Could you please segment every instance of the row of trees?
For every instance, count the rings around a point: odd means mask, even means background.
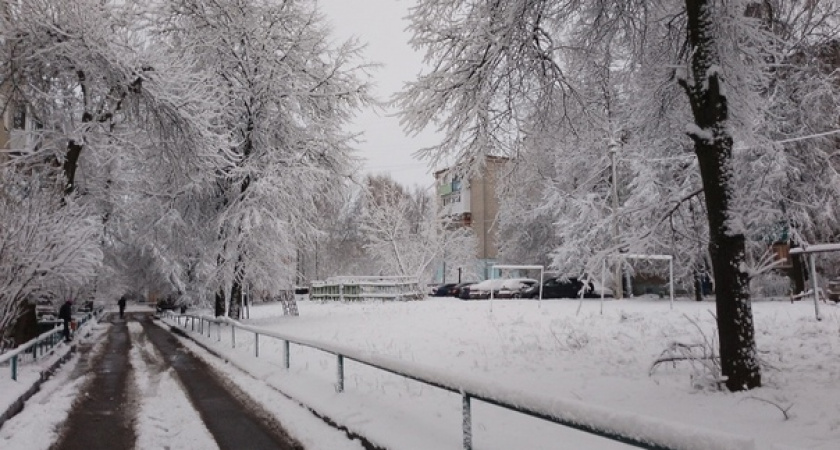
[[[0,332],[18,316],[25,299],[55,291],[52,286],[111,286],[95,295],[114,300],[122,290],[178,292],[195,301],[216,301],[218,313],[233,313],[244,288],[270,293],[288,288],[295,275],[295,251],[320,238],[318,214],[340,198],[355,165],[350,145],[353,139],[342,128],[355,109],[369,101],[367,68],[360,58],[356,42],[333,44],[314,1],[280,2],[256,0],[159,0],[155,1],[37,0],[3,3],[0,9],[0,83],[4,108],[23,108],[27,114],[26,145],[15,148],[2,184],[3,219],[0,264],[17,270],[3,271],[2,285],[16,287],[0,290]],[[24,238],[45,241],[46,251],[25,243]],[[25,270],[14,258],[32,259]]]
[[[303,256],[307,262],[301,272],[317,279],[325,275],[393,275],[418,277],[421,281],[431,280],[440,276],[440,270],[447,270],[446,279],[455,280],[457,268],[462,268],[463,276],[475,279],[477,268],[475,261],[476,238],[469,228],[456,227],[437,216],[437,206],[431,192],[420,187],[406,188],[387,175],[373,175],[367,177],[361,185],[347,191],[347,197],[329,216],[323,228],[326,236],[317,246],[309,247]]]
[[[688,271],[712,270],[715,283],[722,369],[729,390],[751,389],[761,383],[754,338],[749,283],[756,271],[749,248],[776,229],[795,229],[800,238],[813,242],[837,238],[840,185],[836,163],[840,69],[840,4],[834,1],[752,0],[605,0],[583,1],[523,0],[420,0],[410,14],[414,45],[425,51],[429,69],[397,96],[406,129],[416,132],[432,124],[444,132],[443,144],[423,153],[433,160],[452,158],[473,172],[485,154],[512,156],[515,166],[507,178],[515,181],[503,196],[502,233],[510,236],[502,251],[513,259],[540,257],[535,245],[552,243],[551,264],[563,270],[586,270],[597,273],[604,258],[617,252],[678,254]]]
[[[3,110],[25,111],[28,125],[17,133],[0,187],[3,222],[0,229],[0,291],[0,334],[8,332],[27,301],[80,296],[114,300],[127,290],[148,297],[176,294],[188,303],[214,305],[217,314],[236,316],[244,293],[271,296],[306,278],[343,274],[413,275],[427,279],[444,247],[454,260],[470,258],[472,242],[466,230],[450,230],[436,218],[432,196],[419,189],[410,192],[386,176],[354,179],[358,165],[351,148],[355,137],[342,129],[355,110],[368,103],[368,68],[355,41],[333,43],[314,1],[279,2],[263,0],[159,0],[155,1],[35,0],[4,3],[0,12],[0,89]]]

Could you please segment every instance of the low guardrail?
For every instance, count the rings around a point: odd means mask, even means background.
[[[376,300],[419,300],[426,297],[417,277],[393,276],[372,277],[366,276],[356,276],[354,277],[333,277],[323,281],[313,281],[310,289],[309,296],[311,300],[320,301],[343,301]]]
[[[293,344],[318,350],[336,356],[337,380],[335,386],[336,392],[344,392],[344,360],[349,360],[460,395],[462,399],[462,414],[463,446],[465,450],[472,450],[472,425],[471,402],[477,400],[503,408],[639,448],[654,450],[754,450],[755,445],[752,439],[699,429],[695,427],[665,422],[566,400],[553,400],[512,391],[500,391],[497,387],[489,388],[466,378],[435,371],[418,365],[364,354],[355,349],[293,337],[243,324],[227,318],[218,318],[202,315],[180,314],[167,311],[160,314],[164,317],[174,320],[179,327],[187,328],[208,338],[212,337],[212,326],[216,326],[217,341],[221,341],[223,326],[230,327],[231,346],[235,349],[237,330],[253,333],[255,337],[255,357],[259,357],[260,336],[283,341],[284,369],[290,369],[290,345]]]
[[[45,332],[33,339],[4,354],[0,355],[0,366],[9,363],[11,370],[11,379],[17,382],[19,365],[23,363],[25,358],[30,357],[33,362],[47,354],[64,339],[62,335],[63,330],[63,326],[57,326],[51,330]],[[80,318],[76,319],[76,330],[78,330],[91,319],[101,314],[102,309],[87,313]]]

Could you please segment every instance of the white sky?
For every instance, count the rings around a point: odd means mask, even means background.
[[[405,29],[408,22],[404,19],[414,0],[318,0],[319,7],[331,22],[336,40],[345,40],[353,36],[368,45],[365,51],[366,59],[383,65],[373,74],[376,85],[373,92],[380,99],[387,100],[391,94],[401,89],[404,82],[412,79],[420,72],[423,56],[408,45],[409,34]],[[361,157],[366,158],[365,169],[367,173],[387,173],[405,186],[420,185],[424,187],[433,185],[433,177],[426,161],[417,160],[411,156],[416,150],[437,143],[434,133],[427,131],[416,137],[408,137],[402,130],[396,117],[388,117],[394,110],[384,111],[366,110],[358,116],[350,131],[364,131],[363,141],[357,145]]]

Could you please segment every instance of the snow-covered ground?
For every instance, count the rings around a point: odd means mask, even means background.
[[[331,303],[299,302],[301,317],[283,317],[280,305],[254,306],[248,323],[302,339],[357,349],[367,354],[420,366],[433,372],[468,378],[473,382],[531,397],[588,405],[616,413],[755,441],[754,449],[793,449],[836,450],[840,443],[840,307],[822,304],[824,320],[815,321],[812,302],[754,301],[757,342],[763,366],[764,388],[736,394],[695,387],[702,372],[688,363],[662,364],[650,374],[651,364],[671,342],[692,343],[715,339],[712,302],[676,301],[673,311],[666,300],[647,298],[606,301],[601,315],[599,300],[493,301],[463,301],[445,298],[414,302]],[[197,340],[225,355],[232,364],[215,361],[213,365],[289,429],[307,448],[360,449],[359,443],[347,441],[339,431],[326,432],[325,426],[276,391],[280,390],[390,449],[461,449],[461,401],[460,396],[345,360],[345,392],[336,393],[336,356],[292,345],[290,371],[283,368],[282,344],[264,336],[260,340],[260,357],[255,358],[253,334],[239,331],[233,349],[229,328]],[[213,448],[202,427],[156,427],[159,421],[170,425],[195,421],[195,414],[169,372],[156,370],[157,358],[131,327],[136,388],[141,400],[138,416],[139,443],[150,449],[179,440],[207,443],[200,448]],[[570,431],[560,426],[473,401],[473,443],[476,450],[578,448],[615,450],[626,446]],[[39,433],[49,435],[73,389],[79,389],[81,381],[58,377],[44,388],[58,399],[49,401],[50,420],[42,423]],[[33,419],[15,418],[0,429],[0,448],[46,448],[42,446],[8,447],[16,434],[34,432]],[[23,414],[44,408],[47,401],[36,396]]]
[[[822,304],[824,320],[815,321],[813,303],[763,300],[754,301],[757,341],[763,366],[764,387],[740,394],[695,388],[703,373],[690,363],[662,364],[650,374],[652,363],[671,342],[694,343],[715,340],[714,302],[677,301],[672,311],[667,300],[644,298],[606,301],[601,315],[599,300],[547,300],[504,300],[488,301],[463,301],[445,298],[416,302],[347,304],[300,302],[301,317],[283,317],[280,305],[254,306],[248,323],[296,337],[359,349],[369,354],[406,362],[531,396],[599,407],[618,413],[754,440],[756,449],[794,449],[835,450],[840,447],[840,307]],[[332,355],[292,345],[290,371],[283,370],[282,343],[262,336],[259,359],[254,357],[253,334],[236,333],[236,348],[232,350],[229,330],[202,339],[265,383],[301,400],[389,448],[410,449],[460,448],[461,442],[461,402],[459,396],[349,361],[345,362],[345,393],[335,393],[336,361]],[[606,449],[627,447],[475,401],[473,407],[474,449],[549,449],[564,441],[568,448]]]

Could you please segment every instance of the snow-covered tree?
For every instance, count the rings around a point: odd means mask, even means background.
[[[604,0],[590,2],[421,0],[411,13],[414,44],[424,48],[431,68],[398,97],[407,129],[416,131],[435,122],[446,135],[441,145],[427,153],[434,160],[450,156],[466,165],[486,154],[525,155],[531,152],[557,152],[546,200],[558,215],[557,228],[562,234],[554,265],[577,260],[596,267],[607,253],[638,248],[691,246],[695,263],[705,258],[695,249],[706,237],[715,280],[723,376],[732,391],[760,386],[749,297],[746,241],[757,225],[773,214],[764,202],[761,208],[747,207],[755,198],[775,198],[764,174],[782,174],[774,133],[767,130],[780,122],[772,113],[773,105],[784,105],[775,98],[774,83],[782,71],[817,76],[813,83],[821,86],[820,105],[830,105],[837,86],[835,73],[810,70],[812,61],[794,62],[792,54],[837,37],[838,7],[833,2],[674,0],[661,2]],[[693,225],[698,211],[705,213],[704,231]],[[774,20],[757,19],[756,11],[764,8]],[[812,131],[826,131],[830,117]],[[825,152],[825,142],[816,142],[812,148]],[[614,172],[609,164],[611,155],[618,161]]]
[[[172,19],[172,41],[194,50],[193,55],[222,89],[218,104],[223,116],[218,124],[228,135],[230,159],[216,174],[216,240],[212,247],[216,261],[217,315],[225,311],[225,301],[235,312],[244,288],[271,293],[290,288],[296,277],[297,246],[316,233],[314,227],[318,199],[344,184],[336,181],[351,174],[350,137],[341,131],[354,109],[367,101],[366,84],[360,80],[364,66],[357,62],[359,49],[352,41],[335,48],[330,44],[328,31],[313,1],[281,2],[246,0],[211,2],[173,0],[166,2]]]
[[[58,302],[62,298],[56,298],[58,294],[79,289],[95,277],[102,261],[102,254],[99,243],[101,228],[97,215],[89,208],[70,200],[61,204],[60,197],[55,195],[55,186],[41,178],[26,177],[4,168],[0,173],[0,253],[0,338],[6,337],[15,322],[22,313],[27,302],[43,297]]]
[[[362,214],[359,218],[361,230],[366,240],[365,249],[372,264],[373,273],[385,275],[414,276],[422,280],[431,278],[431,273],[443,257],[454,267],[460,266],[473,267],[469,262],[474,259],[476,239],[469,229],[451,227],[437,216],[436,207],[429,193],[418,188],[412,194],[388,176],[368,176],[367,181],[367,190],[363,199]]]
[[[147,249],[147,254],[164,255],[155,245],[153,229],[177,202],[191,201],[215,179],[215,170],[230,158],[224,134],[218,133],[218,85],[164,35],[156,31],[159,3],[124,1],[43,1],[5,3],[0,15],[3,50],[2,83],[9,90],[8,100],[24,105],[35,126],[26,130],[25,147],[13,149],[15,167],[28,173],[49,174],[62,181],[64,195],[91,208],[100,218],[104,233],[101,241],[107,261],[129,278],[135,275],[137,260],[126,260],[119,246],[128,245]],[[167,272],[167,261],[176,260],[171,256],[157,260]],[[180,242],[196,242],[182,238]]]

